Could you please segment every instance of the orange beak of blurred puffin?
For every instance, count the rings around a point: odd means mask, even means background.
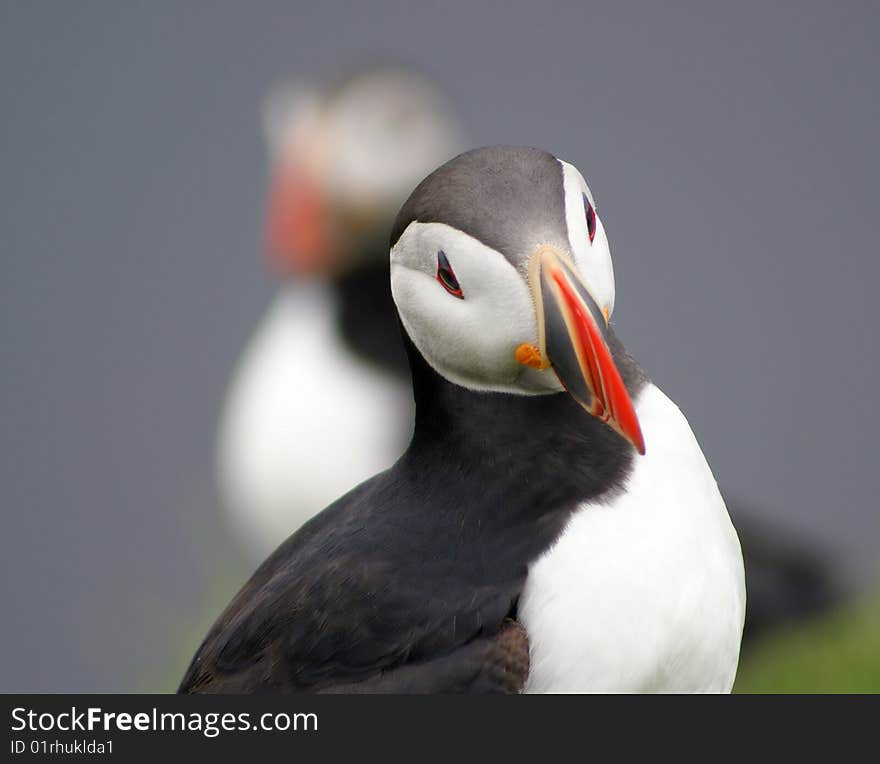
[[[613,359],[606,339],[608,330],[606,318],[587,288],[573,263],[564,253],[553,247],[541,246],[532,255],[529,262],[529,281],[536,307],[538,330],[538,348],[526,344],[517,348],[516,357],[519,362],[537,368],[552,367],[563,386],[588,412],[605,422],[633,445],[640,454],[645,454],[645,443],[632,401]]]
[[[327,270],[330,248],[326,230],[323,198],[314,173],[282,161],[277,168],[269,190],[266,223],[266,236],[267,256],[271,270],[280,276],[299,275],[313,275]]]

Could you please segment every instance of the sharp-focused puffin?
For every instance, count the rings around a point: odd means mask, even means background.
[[[302,84],[277,88],[267,101],[264,119],[274,167],[267,214],[267,244],[272,270],[282,278],[282,286],[242,356],[229,386],[218,434],[218,478],[220,499],[236,532],[256,559],[262,559],[295,529],[338,496],[395,461],[405,447],[412,425],[411,399],[398,323],[389,290],[387,232],[412,186],[459,148],[459,126],[441,90],[426,77],[405,68],[385,65],[363,69],[322,90]]]
[[[736,673],[745,604],[741,548],[711,472],[683,414],[645,375],[606,323],[614,308],[614,282],[608,242],[590,190],[577,169],[541,150],[495,146],[461,154],[427,177],[403,205],[391,233],[391,282],[411,365],[416,417],[413,439],[400,461],[336,501],[278,548],[230,603],[199,648],[179,688],[185,692],[313,691],[442,692],[730,691]]]

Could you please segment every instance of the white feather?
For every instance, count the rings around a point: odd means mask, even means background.
[[[242,535],[257,559],[261,559],[304,522],[360,482],[391,466],[407,444],[412,425],[412,397],[408,387],[387,373],[358,359],[340,340],[335,325],[336,305],[329,288],[317,285],[287,287],[276,298],[245,351],[230,386],[219,430],[218,467],[221,498],[235,530]]]
[[[739,542],[712,474],[684,415],[657,387],[648,384],[635,403],[645,437],[647,454],[637,458],[624,492],[603,502],[586,504],[575,513],[558,542],[531,566],[518,613],[530,637],[531,667],[526,692],[729,692],[735,678],[745,607],[744,572]]]

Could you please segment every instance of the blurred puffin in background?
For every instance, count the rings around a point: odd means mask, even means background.
[[[388,281],[387,237],[394,216],[413,185],[461,147],[461,129],[448,100],[435,82],[406,67],[385,65],[362,69],[324,88],[302,83],[285,85],[270,92],[263,111],[272,164],[267,213],[267,253],[271,270],[281,279],[279,291],[243,353],[229,386],[218,434],[218,477],[220,497],[234,530],[254,559],[261,559],[326,504],[361,481],[392,464],[404,449],[412,427],[412,404],[406,360]]]

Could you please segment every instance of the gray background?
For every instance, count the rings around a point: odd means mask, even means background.
[[[878,536],[875,380],[880,370],[874,298],[880,278],[878,259],[878,10],[869,3],[432,3],[384,2],[256,3],[4,2],[0,14],[0,224],[4,261],[0,293],[0,480],[2,484],[0,690],[171,689],[205,624],[247,572],[216,513],[212,485],[212,434],[228,371],[274,289],[259,262],[265,161],[257,117],[265,85],[282,75],[318,73],[378,51],[417,63],[445,84],[462,109],[473,143],[539,144],[578,165],[591,183],[612,242],[618,284],[617,331],[653,377],[685,410],[723,487],[755,504],[773,521],[832,550],[856,578],[874,575]]]

